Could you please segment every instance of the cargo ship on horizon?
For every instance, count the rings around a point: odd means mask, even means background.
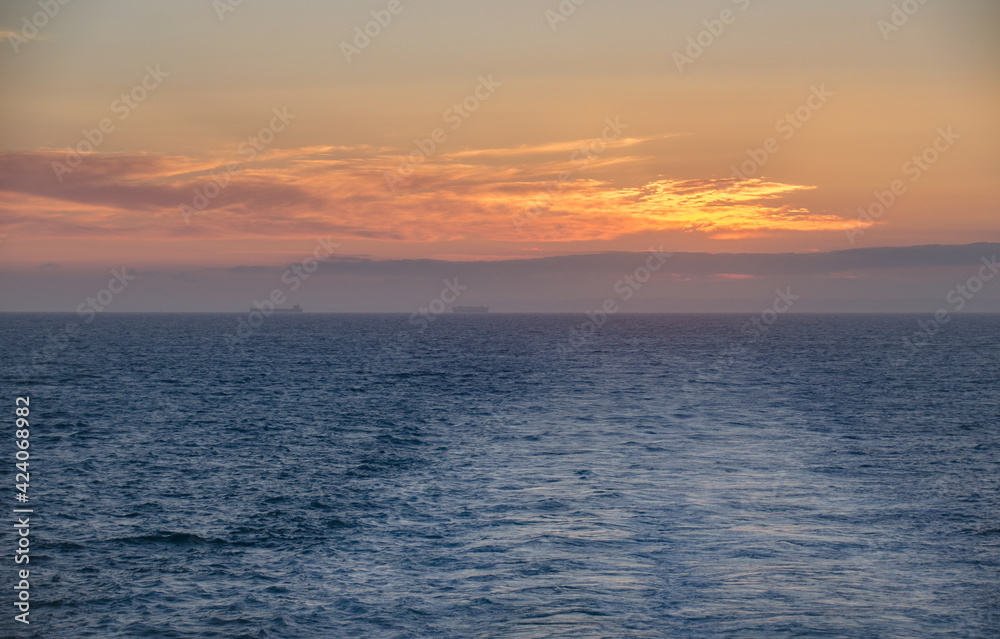
[[[485,314],[489,312],[489,307],[485,306],[456,306],[452,308],[453,313],[464,314]]]
[[[272,313],[302,313],[303,311],[299,304],[295,304],[292,308],[283,308],[277,307],[273,309]],[[258,309],[251,307],[250,310],[253,311],[258,310]]]

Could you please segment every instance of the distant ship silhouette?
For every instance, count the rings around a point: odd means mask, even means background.
[[[486,306],[456,306],[451,310],[455,313],[466,314],[484,314],[489,312],[489,308]]]
[[[303,312],[299,304],[295,304],[292,308],[276,308],[272,311],[275,313],[299,313]],[[251,307],[251,311],[258,310]]]

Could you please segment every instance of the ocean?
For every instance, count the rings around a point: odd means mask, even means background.
[[[273,315],[234,344],[238,314],[99,314],[89,324],[73,314],[2,314],[4,399],[12,415],[4,447],[9,494],[0,575],[5,598],[0,636],[55,638],[634,638],[997,638],[1000,634],[1000,315],[958,315],[913,350],[901,341],[918,330],[919,315],[787,315],[748,331],[748,317],[733,315],[617,315],[583,333],[583,315],[443,315],[417,325],[406,315]],[[14,622],[16,529],[12,509],[26,507],[30,513],[30,625]],[[16,396],[30,396],[30,502],[15,503],[14,407]]]

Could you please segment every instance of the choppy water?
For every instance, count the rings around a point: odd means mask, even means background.
[[[31,630],[14,626],[7,603],[0,631],[38,637],[370,637],[405,638],[722,637],[983,638],[1000,636],[1000,357],[998,316],[959,316],[910,362],[898,366],[900,337],[915,330],[915,316],[786,316],[760,341],[747,341],[738,316],[617,316],[578,350],[566,350],[575,316],[443,316],[421,334],[401,316],[272,316],[241,353],[229,353],[221,339],[236,328],[236,315],[104,315],[28,372],[15,370],[74,317],[67,315],[2,315],[4,402],[29,392],[32,401],[33,599]],[[4,553],[0,583],[10,593],[15,565]]]

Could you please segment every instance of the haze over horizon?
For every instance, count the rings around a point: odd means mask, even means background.
[[[618,252],[493,261],[385,260],[325,252],[322,242],[314,242],[297,262],[264,266],[169,268],[131,268],[126,265],[103,271],[72,271],[54,263],[0,275],[0,283],[8,294],[0,306],[0,311],[88,311],[87,302],[112,281],[110,300],[88,307],[113,312],[246,312],[250,306],[267,306],[273,294],[279,308],[298,303],[308,312],[413,312],[436,303],[436,316],[456,305],[485,305],[493,312],[543,312],[582,313],[599,309],[610,299],[618,313],[674,312],[691,313],[754,313],[771,304],[779,291],[792,298],[788,312],[903,312],[932,314],[942,307],[954,312],[1000,312],[1000,286],[993,285],[1000,268],[1000,243],[979,243],[961,246],[892,247],[809,253],[765,254],[718,254],[666,251]]]

